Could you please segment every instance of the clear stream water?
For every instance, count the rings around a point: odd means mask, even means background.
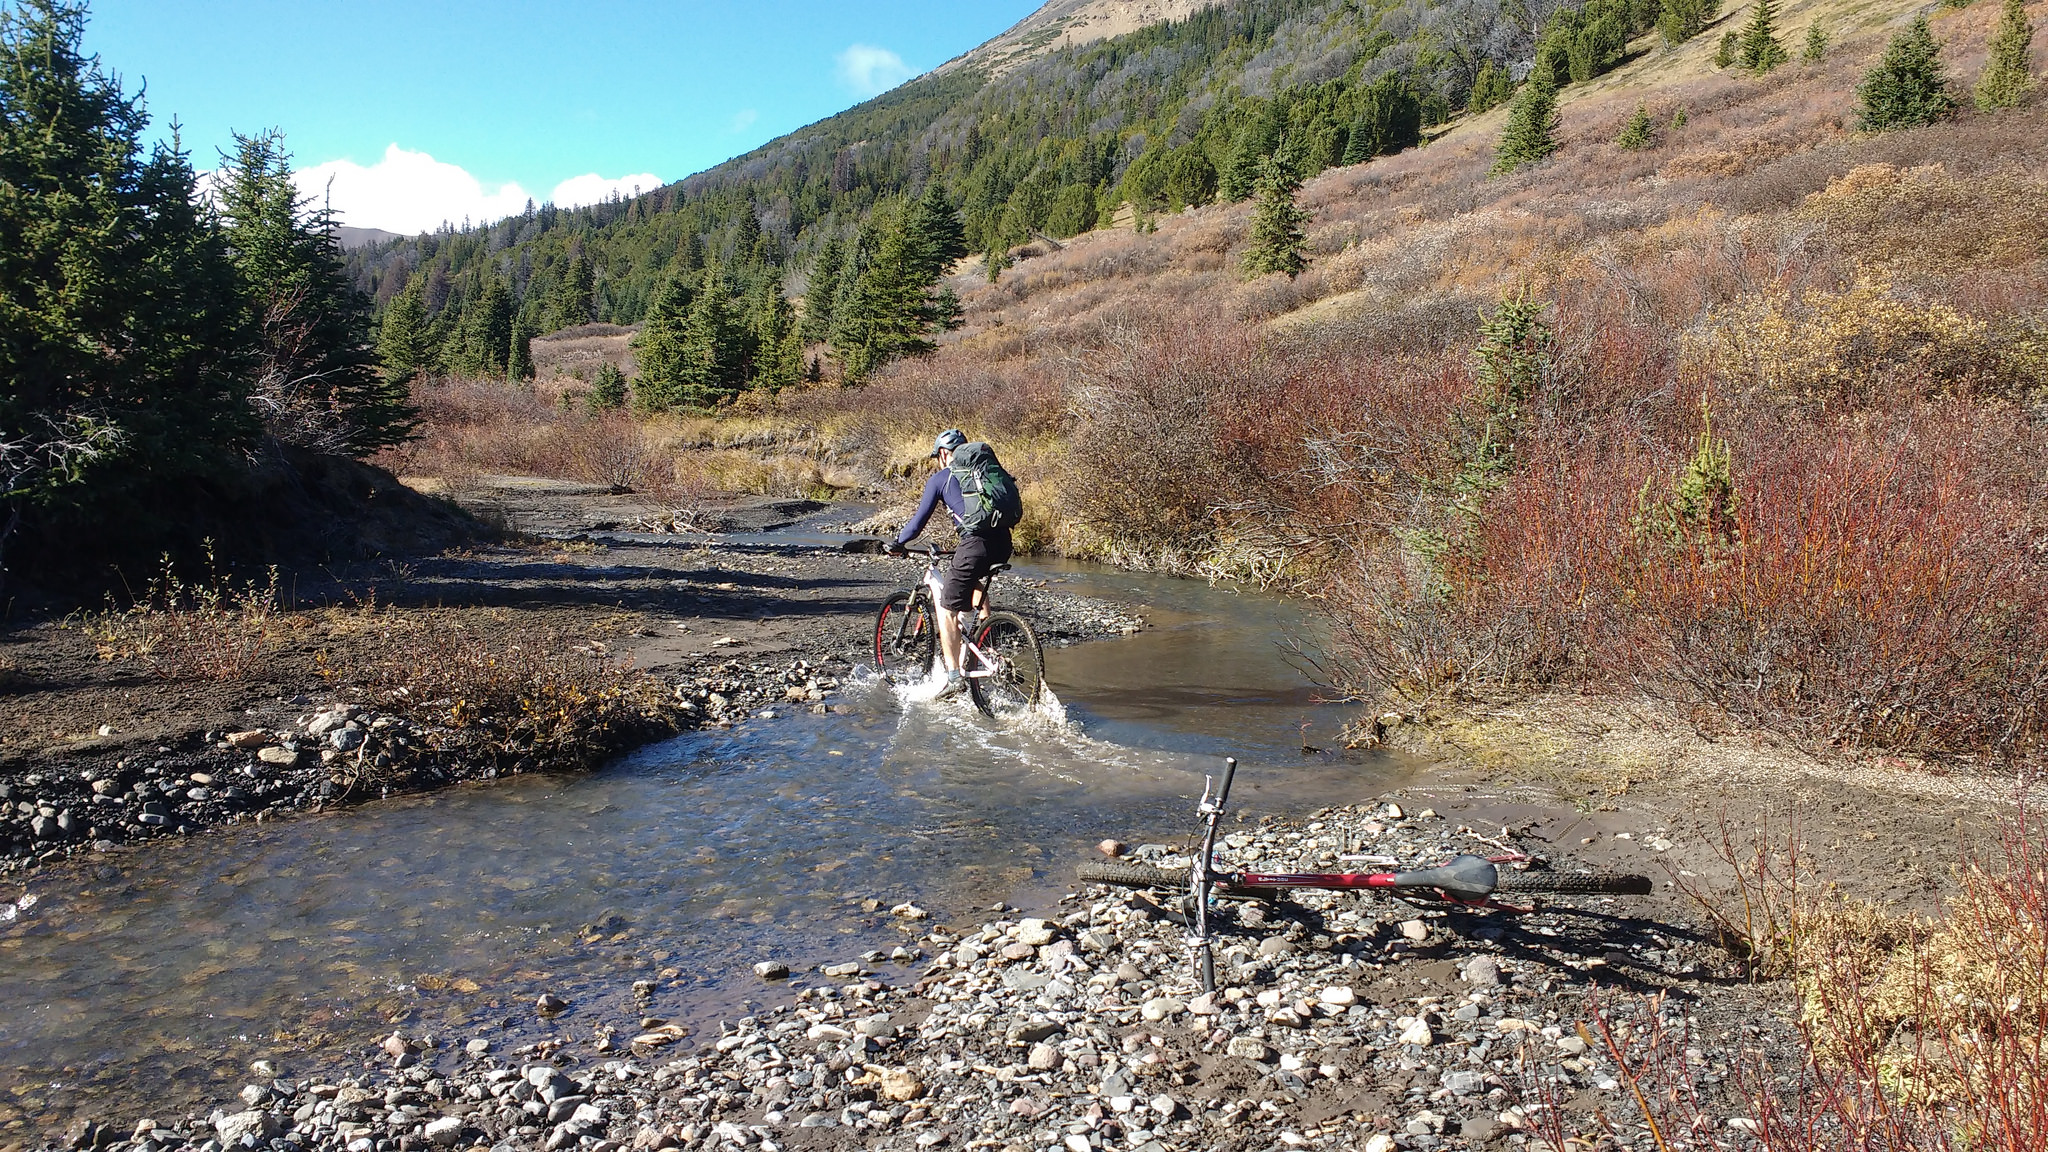
[[[1048,674],[1065,716],[997,728],[962,703],[929,704],[873,679],[855,678],[835,700],[844,710],[680,736],[576,778],[517,778],[286,822],[244,827],[44,870],[27,883],[34,902],[0,927],[0,1145],[22,1143],[78,1114],[125,1120],[233,1093],[260,1056],[299,1076],[339,1067],[394,1026],[458,1042],[483,1035],[499,1050],[553,1036],[585,1041],[610,1024],[622,1045],[647,1013],[701,1029],[771,993],[750,967],[772,957],[797,970],[908,944],[933,923],[965,924],[997,901],[1034,907],[1067,890],[1074,865],[1105,835],[1136,842],[1185,837],[1203,781],[1228,753],[1243,761],[1233,807],[1252,816],[1354,801],[1400,783],[1410,768],[1392,759],[1303,755],[1303,743],[1333,747],[1344,710],[1323,704],[1277,643],[1290,633],[1314,640],[1311,621],[1282,600],[1192,582],[1072,568],[1041,568],[1025,573],[1138,607],[1151,625],[1138,635],[1048,651]],[[934,913],[912,932],[887,909],[908,899]],[[570,1000],[570,1012],[544,1021],[531,1006],[542,991]],[[908,981],[910,965],[871,965],[890,981]],[[658,981],[652,1001],[634,999],[633,980]]]

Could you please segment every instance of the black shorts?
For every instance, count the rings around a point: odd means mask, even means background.
[[[961,538],[942,578],[939,607],[953,611],[971,610],[973,590],[995,565],[1008,562],[1012,554],[1012,544],[1008,532],[993,536],[971,535]]]

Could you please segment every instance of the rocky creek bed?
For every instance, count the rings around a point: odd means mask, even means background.
[[[4,638],[10,675],[0,696],[0,876],[82,853],[111,851],[125,844],[514,773],[584,768],[640,744],[692,728],[741,724],[789,708],[828,709],[841,681],[870,657],[866,622],[886,593],[917,575],[912,564],[832,547],[706,546],[674,542],[593,544],[585,540],[557,551],[552,544],[480,549],[350,573],[319,595],[381,606],[368,610],[307,609],[283,615],[276,650],[239,677],[184,677],[150,672],[133,660],[111,659],[76,617],[32,625]],[[465,627],[507,650],[528,648],[582,661],[591,673],[617,672],[607,686],[635,698],[581,730],[558,733],[555,754],[509,754],[493,736],[510,719],[476,715],[460,726],[436,721],[427,702],[336,689],[333,668],[348,660],[390,659],[393,631]],[[1002,600],[1030,614],[1046,644],[1136,632],[1144,622],[1124,609],[1015,576],[1002,587]]]
[[[763,1007],[696,1036],[662,1018],[660,981],[636,983],[644,1016],[608,1021],[548,995],[530,1009],[553,1025],[551,1038],[502,1052],[491,1037],[394,1033],[362,1052],[359,1074],[309,1079],[260,1061],[239,1097],[208,1111],[130,1121],[82,1119],[54,1146],[114,1152],[477,1149],[958,1148],[1029,1152],[1167,1152],[1180,1149],[1542,1147],[1581,1135],[1593,1146],[1652,1146],[1605,1036],[1637,1067],[1651,1044],[1687,1071],[1718,1134],[1740,1136],[1746,1123],[1730,1078],[1758,1052],[1778,1051],[1790,1033],[1776,997],[1736,979],[1727,956],[1671,912],[1669,897],[1550,897],[1531,915],[1510,915],[1349,894],[1303,893],[1277,904],[1232,903],[1219,932],[1219,992],[1199,995],[1173,894],[1081,887],[1033,916],[1001,908],[981,924],[941,927],[914,905],[894,906],[904,943],[803,971],[762,963]],[[1373,854],[1413,861],[1521,847],[1555,870],[1580,867],[1553,842],[1508,828],[1465,826],[1454,800],[1443,815],[1396,795],[1392,803],[1340,808],[1230,831],[1230,860],[1267,869],[1330,868],[1346,855]],[[1169,845],[1141,845],[1132,855],[1165,866],[1186,864]]]

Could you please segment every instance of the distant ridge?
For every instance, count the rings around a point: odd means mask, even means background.
[[[348,226],[343,225],[334,229],[335,240],[343,250],[354,250],[401,238],[401,234],[380,229]]]

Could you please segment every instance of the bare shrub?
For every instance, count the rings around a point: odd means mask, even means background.
[[[137,663],[158,679],[228,681],[246,678],[258,667],[275,644],[282,623],[278,571],[271,568],[265,583],[234,579],[216,567],[210,540],[205,547],[204,573],[188,581],[166,555],[161,570],[132,606],[84,616],[82,629],[95,642],[100,660]]]
[[[375,701],[379,709],[405,718],[424,728],[424,753],[460,758],[467,765],[485,764],[506,772],[591,768],[656,727],[674,723],[660,683],[617,665],[602,655],[569,647],[514,643],[495,638],[487,622],[457,612],[399,613],[370,607],[358,613],[351,628],[381,632],[388,642],[377,646],[351,645],[342,654],[324,653],[318,658],[322,676],[343,696]],[[374,777],[357,782],[373,786]]]

